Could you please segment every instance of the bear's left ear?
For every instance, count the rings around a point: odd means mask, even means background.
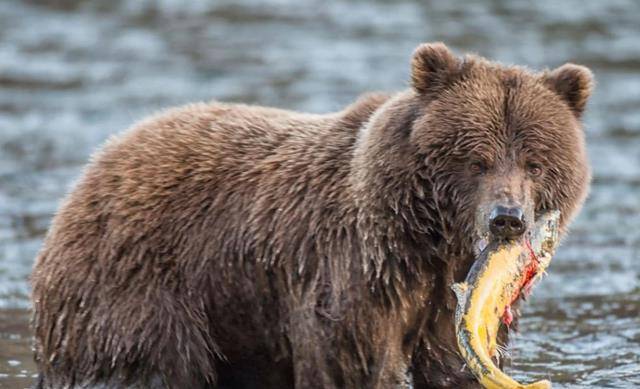
[[[434,43],[426,43],[419,46],[413,53],[411,65],[411,83],[414,90],[423,95],[437,93],[443,89],[454,79],[454,75],[458,73],[461,65],[461,60],[452,53],[445,44],[439,42]]]
[[[563,98],[578,118],[582,115],[593,88],[593,76],[591,71],[586,67],[574,64],[568,63],[553,70],[545,75],[544,82],[553,91]]]

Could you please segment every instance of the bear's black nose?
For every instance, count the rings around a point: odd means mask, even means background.
[[[524,214],[522,208],[518,207],[509,207],[498,205],[492,210],[489,222],[491,231],[496,237],[509,239],[521,236],[525,230]]]

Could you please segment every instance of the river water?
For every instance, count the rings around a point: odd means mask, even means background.
[[[556,255],[548,276],[525,307],[520,333],[512,344],[510,373],[520,380],[548,377],[560,388],[587,387],[627,388],[640,386],[640,2],[631,0],[558,1],[554,0],[522,1],[289,1],[227,0],[209,1],[153,0],[88,2],[76,0],[34,1],[0,1],[0,388],[28,387],[34,373],[28,323],[28,274],[52,214],[93,150],[106,139],[144,116],[168,106],[212,98],[319,112],[338,110],[365,90],[400,90],[407,85],[408,57],[418,42],[442,40],[459,52],[473,51],[501,61],[540,68],[572,61],[590,66],[599,83],[585,120],[594,179],[592,192],[570,235]]]

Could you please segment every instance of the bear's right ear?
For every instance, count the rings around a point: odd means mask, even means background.
[[[454,55],[447,47],[446,45],[440,42],[434,43],[426,43],[419,46],[413,53],[411,67],[411,83],[414,90],[421,94],[429,94],[440,91],[450,83],[458,72],[461,66],[461,60]]]

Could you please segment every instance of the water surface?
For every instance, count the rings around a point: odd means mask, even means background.
[[[75,0],[50,1],[0,1],[0,387],[27,387],[34,372],[28,326],[28,274],[52,214],[93,150],[110,135],[165,107],[193,101],[216,99],[268,105],[315,112],[337,110],[367,90],[399,90],[407,86],[408,58],[418,42],[442,40],[460,52],[471,51],[506,62],[538,68],[574,61],[592,67],[599,84],[585,120],[594,177],[592,194],[550,269],[550,274],[525,308],[521,332],[513,343],[511,373],[523,380],[548,377],[560,387],[640,387],[640,22],[639,1],[414,1],[294,1],[220,0],[213,2],[169,0],[90,2]]]

